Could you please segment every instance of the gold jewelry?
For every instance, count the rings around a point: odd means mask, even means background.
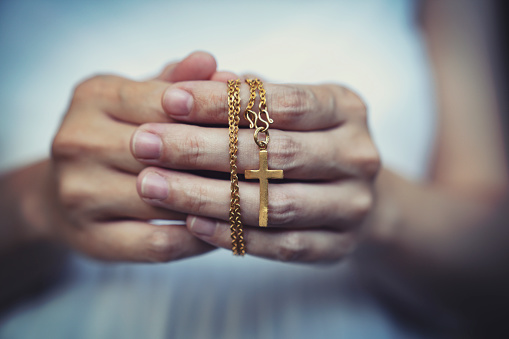
[[[238,180],[236,160],[237,160],[238,142],[238,133],[240,118],[240,80],[228,80],[228,109],[229,131],[229,144],[230,166],[231,194],[231,198],[229,215],[230,227],[232,242],[232,251],[234,255],[239,255],[243,256],[245,253],[245,244],[241,219],[240,204],[240,200]]]
[[[268,154],[267,149],[270,138],[268,129],[273,121],[270,117],[267,108],[265,92],[262,82],[258,79],[245,79],[250,87],[250,98],[244,115],[250,123],[250,128],[255,128],[254,136],[254,140],[260,149],[259,154],[259,170],[245,170],[245,179],[258,179],[260,182],[260,195],[259,218],[259,227],[266,227],[268,223],[268,179],[283,179],[283,170],[268,170]],[[259,110],[258,114],[252,111],[256,97],[256,89],[258,89],[260,96]],[[260,133],[265,134],[265,140],[260,139]],[[258,122],[262,122],[265,126],[258,126]],[[264,114],[266,119],[261,116]]]

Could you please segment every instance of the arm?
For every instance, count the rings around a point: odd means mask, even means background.
[[[371,249],[386,255],[376,256],[384,260],[372,262],[372,266],[385,265],[412,285],[423,288],[436,297],[450,297],[456,292],[463,293],[460,288],[489,282],[500,267],[497,262],[508,238],[492,220],[508,189],[507,167],[499,115],[500,111],[495,96],[495,85],[489,57],[491,35],[489,31],[486,3],[469,1],[427,1],[423,9],[423,26],[434,68],[440,115],[438,136],[435,147],[433,168],[428,181],[424,183],[410,182],[386,169],[381,172],[376,185],[378,203],[369,224]]]
[[[41,162],[13,172],[4,175],[0,177],[0,214],[2,218],[0,230],[0,255],[31,242],[39,240],[46,237],[47,222],[49,218],[46,214],[49,206],[45,206],[50,191],[49,174],[49,161],[46,160]]]
[[[21,297],[25,296],[42,288],[49,279],[55,276],[64,260],[65,256],[62,248],[49,240],[48,226],[51,196],[53,196],[51,178],[49,174],[50,162],[45,160],[22,169],[0,176],[0,213],[2,217],[0,225],[0,276],[0,311],[15,302]]]

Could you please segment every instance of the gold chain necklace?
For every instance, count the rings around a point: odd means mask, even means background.
[[[268,179],[283,179],[283,170],[268,170],[268,153],[267,148],[270,140],[269,131],[270,123],[274,123],[270,117],[267,109],[266,94],[263,84],[259,79],[245,79],[250,87],[250,98],[248,102],[244,116],[250,123],[250,128],[254,128],[254,140],[259,148],[259,169],[255,170],[245,170],[245,179],[259,179],[260,185],[259,226],[266,227],[268,223]],[[238,135],[240,119],[240,80],[228,80],[228,111],[229,133],[230,176],[231,186],[231,195],[229,217],[233,254],[243,256],[246,252],[246,247],[241,219],[239,186],[237,169]],[[257,113],[252,110],[256,99],[256,91],[258,90],[260,96],[259,111]],[[260,139],[263,133],[265,139]]]
[[[230,171],[231,191],[231,198],[229,216],[232,245],[232,251],[234,255],[239,255],[243,256],[245,253],[245,244],[241,219],[240,202],[239,188],[236,162],[238,149],[238,134],[240,118],[240,80],[228,80],[228,102],[229,138]]]

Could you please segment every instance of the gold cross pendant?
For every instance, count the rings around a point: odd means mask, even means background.
[[[266,227],[268,220],[268,179],[283,179],[283,170],[268,170],[268,154],[267,150],[260,150],[259,155],[259,170],[245,170],[245,179],[258,179],[260,182],[260,195],[259,218],[259,227]]]

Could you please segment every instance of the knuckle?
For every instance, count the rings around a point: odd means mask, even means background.
[[[78,210],[84,206],[88,200],[89,195],[85,185],[82,182],[82,181],[70,174],[65,172],[60,175],[60,180],[58,184],[57,194],[60,202],[65,209],[69,211],[74,211]]]
[[[73,93],[73,102],[78,101],[81,99],[86,99],[90,97],[93,91],[95,91],[94,85],[95,81],[93,76],[92,78],[87,79],[84,81],[75,86]]]
[[[378,172],[380,168],[380,157],[375,147],[373,146],[369,146],[364,149],[359,151],[353,156],[352,163],[358,171],[363,177],[373,178]]]
[[[186,165],[192,167],[198,166],[201,158],[202,160],[203,152],[202,147],[203,141],[201,136],[194,134],[189,134],[185,136],[181,142],[177,144],[173,151],[172,157],[174,162],[181,165]]]
[[[353,170],[353,174],[355,174],[361,177],[370,179],[374,178],[377,174],[381,166],[380,154],[370,139],[369,142],[364,142],[365,146],[361,146],[359,141],[356,148],[352,147],[350,152],[346,155],[346,159],[350,166]]]
[[[182,185],[179,180],[186,180],[175,178],[169,181],[170,188],[169,189],[170,193],[165,202],[168,206],[180,208],[195,214],[203,214],[208,208],[210,204],[209,193],[205,185],[196,184],[190,185],[188,184]],[[181,188],[186,187],[186,190]]]
[[[286,171],[290,171],[294,169],[299,168],[302,164],[297,160],[304,157],[300,156],[303,148],[301,143],[287,134],[283,133],[278,133],[274,135],[273,149],[272,147],[271,151],[270,160],[273,164],[275,168],[280,168]]]
[[[359,191],[359,193],[353,196],[350,201],[351,206],[350,211],[350,220],[355,224],[361,223],[368,216],[372,209],[374,205],[374,200],[373,193],[369,189],[364,189]]]
[[[317,99],[314,93],[309,89],[302,87],[285,86],[279,91],[272,95],[271,101],[277,115],[278,122],[282,124],[293,123],[302,119],[306,115],[314,111],[317,107]]]
[[[149,244],[149,256],[152,261],[159,262],[167,262],[182,257],[182,249],[179,245],[180,241],[176,241],[179,239],[175,239],[175,235],[168,230],[157,230],[150,235]]]
[[[380,169],[381,165],[381,161],[378,152],[374,146],[372,146],[370,150],[365,153],[367,154],[364,155],[362,163],[360,167],[362,172],[366,177],[370,178],[374,178],[378,173]]]
[[[271,197],[269,200],[268,209],[268,223],[272,225],[284,225],[291,224],[296,221],[301,213],[301,209],[294,194],[291,194],[291,192],[283,191],[282,189],[278,190],[271,189],[270,193]]]
[[[276,258],[281,261],[286,262],[290,262],[297,261],[301,259],[307,254],[309,250],[309,246],[303,234],[296,232],[291,232],[282,236],[281,240],[277,249]]]
[[[201,111],[205,112],[210,116],[212,121],[223,121],[228,118],[228,94],[222,90],[220,94],[214,93],[210,93],[207,95],[198,95],[194,96],[196,105],[193,105],[192,111]],[[197,93],[200,94],[205,94],[203,93]]]
[[[52,143],[51,150],[52,157],[55,159],[66,159],[73,158],[83,153],[83,145],[80,144],[72,133],[67,133],[63,131],[59,131],[55,137]]]
[[[190,194],[188,197],[188,205],[192,209],[190,210],[199,214],[203,214],[204,210],[205,212],[210,203],[209,201],[207,189],[202,185],[196,185],[190,189]]]
[[[365,103],[359,95],[353,91],[343,86],[333,85],[330,87],[334,94],[334,100],[335,104],[339,107],[340,111],[348,112],[351,114],[353,114],[360,119],[365,121],[367,118],[367,107]]]
[[[73,144],[69,137],[61,129],[56,135],[53,140],[51,147],[51,152],[52,158],[57,159],[65,158],[74,153],[74,149]]]
[[[118,91],[114,88],[117,86],[111,86],[118,82],[121,78],[116,76],[110,75],[106,75],[102,74],[100,75],[95,75],[85,80],[79,84],[75,87],[72,101],[74,102],[86,100],[90,100],[92,98],[102,97],[109,98],[118,98]]]
[[[57,134],[53,140],[51,147],[51,154],[53,158],[57,160],[68,159],[75,159],[92,154],[96,156],[103,154],[106,150],[102,141],[97,138],[84,138],[85,133],[84,129],[74,128],[71,126],[67,126],[66,128],[62,128]]]
[[[140,83],[136,81],[120,78],[114,78],[110,78],[110,80],[116,80],[117,84],[118,85],[112,88],[116,88],[116,91],[110,91],[110,99],[116,99],[120,103],[128,103],[135,97],[139,96],[140,88]]]
[[[88,98],[102,92],[101,90],[103,89],[106,75],[95,75],[83,81],[76,86],[74,90],[74,98]]]
[[[338,107],[338,102],[340,97],[343,90],[343,87],[333,84],[334,85],[328,84],[323,84],[325,85],[320,85],[319,88],[325,93],[327,100],[323,100],[323,109],[327,112],[336,112],[336,111]]]

